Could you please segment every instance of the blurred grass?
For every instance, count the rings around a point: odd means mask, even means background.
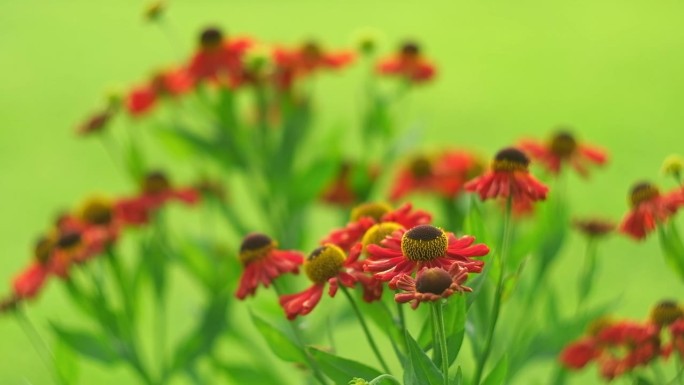
[[[264,41],[292,43],[313,36],[334,47],[348,44],[353,33],[363,26],[382,30],[388,52],[404,36],[422,40],[427,54],[439,63],[439,81],[418,91],[412,101],[407,124],[417,117],[427,144],[473,147],[487,155],[523,136],[543,137],[556,123],[573,124],[580,138],[606,147],[612,155],[610,168],[595,172],[589,184],[572,178],[570,187],[574,212],[580,215],[601,215],[619,219],[626,208],[626,192],[635,180],[648,179],[666,185],[658,172],[662,158],[683,149],[684,97],[684,29],[681,20],[684,4],[678,1],[577,1],[549,2],[538,0],[465,2],[441,1],[223,1],[191,0],[171,2],[166,30],[144,23],[140,14],[145,2],[126,0],[65,0],[43,1],[0,0],[0,254],[0,282],[7,282],[26,263],[33,240],[58,210],[69,207],[94,191],[120,193],[130,190],[96,141],[75,139],[72,127],[96,107],[108,86],[124,87],[145,78],[151,70],[178,60],[193,47],[196,31],[208,24],[224,25],[230,33],[254,35]],[[602,270],[595,302],[620,296],[619,316],[643,318],[651,304],[665,296],[682,298],[682,286],[666,269],[654,238],[640,244],[615,236],[602,247]],[[15,322],[0,318],[0,384],[49,383],[49,378]],[[349,74],[326,82],[321,96],[325,122],[341,123],[354,113],[355,88]],[[55,283],[29,310],[37,324],[45,326],[47,317],[68,320],[71,316]],[[583,245],[573,238],[553,276],[562,288],[565,280],[574,282]],[[104,384],[128,377],[120,371],[87,364],[87,377]],[[595,377],[592,372],[575,378],[573,383],[586,383]],[[568,288],[567,304],[573,304],[574,286]]]

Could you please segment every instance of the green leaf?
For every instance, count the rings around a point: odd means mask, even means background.
[[[313,199],[319,196],[323,190],[335,177],[339,169],[339,159],[335,156],[329,156],[318,161],[310,165],[309,168],[296,174],[293,183],[289,184],[293,191],[293,201],[295,205],[301,205],[309,203]]]
[[[144,155],[139,146],[134,140],[131,140],[125,150],[124,158],[124,162],[127,170],[129,174],[133,179],[133,181],[137,183],[142,180],[146,172],[146,167]]]
[[[444,307],[445,326],[447,339],[449,361],[449,367],[455,361],[460,351],[464,339],[466,318],[466,302],[465,295],[455,295],[448,301]],[[439,360],[435,363],[439,368],[441,364]]]
[[[53,350],[54,356],[55,368],[62,384],[74,384],[78,383],[79,371],[78,359],[74,350],[61,339],[56,339]]]
[[[452,385],[462,385],[463,381],[463,375],[461,367],[459,366],[454,376],[450,379],[449,384]]]
[[[337,384],[344,384],[349,382],[353,377],[372,378],[379,377],[382,373],[375,369],[355,361],[344,358],[334,355],[313,347],[307,347],[307,350],[318,364],[323,373],[333,380]]]
[[[205,355],[213,349],[220,336],[224,333],[228,326],[226,314],[231,301],[231,294],[224,293],[215,297],[206,307],[202,316],[198,321],[196,325],[180,343],[176,347],[171,367],[173,371],[178,370],[192,366],[194,362]]]
[[[213,367],[225,373],[226,376],[233,380],[231,383],[242,384],[276,384],[282,381],[272,372],[271,368],[261,365],[258,367],[250,367],[242,363],[223,363],[213,360]]]
[[[406,330],[405,335],[408,351],[409,358],[405,367],[404,376],[405,385],[442,385],[444,381],[440,371]]]
[[[153,132],[158,140],[166,149],[170,153],[180,158],[187,158],[199,153],[211,156],[220,156],[215,154],[219,149],[214,142],[190,131],[187,127],[181,127],[176,125],[174,128],[170,128],[166,125],[155,128]]]
[[[507,356],[505,354],[499,361],[486,378],[483,383],[483,385],[499,385],[504,384],[506,379],[508,364]]]
[[[106,365],[116,364],[120,359],[120,355],[112,344],[105,340],[105,337],[96,335],[88,332],[77,330],[72,330],[51,322],[51,327],[59,339],[67,346],[83,356]]]
[[[475,197],[472,197],[468,206],[467,213],[463,222],[463,227],[464,233],[474,236],[478,243],[491,244],[491,237],[485,225],[483,218],[482,207]]]
[[[306,362],[304,350],[281,330],[267,321],[250,311],[250,315],[255,326],[264,338],[275,355],[281,359],[288,362],[304,363]]]

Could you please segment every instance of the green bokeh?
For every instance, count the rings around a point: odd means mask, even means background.
[[[410,114],[418,117],[427,144],[472,147],[486,155],[523,137],[543,137],[557,124],[572,124],[581,138],[609,149],[612,161],[608,169],[595,172],[590,182],[570,179],[573,211],[581,216],[596,215],[619,219],[627,208],[626,193],[633,181],[647,179],[668,186],[658,170],[665,155],[684,152],[684,74],[683,25],[684,3],[675,0],[651,1],[425,1],[253,1],[174,0],[163,29],[142,22],[143,2],[127,0],[0,0],[0,250],[0,282],[7,282],[26,263],[33,240],[58,210],[67,208],[94,191],[120,193],[128,189],[126,180],[116,171],[99,142],[79,139],[72,133],[76,123],[97,107],[107,87],[123,87],[144,79],[151,70],[179,61],[192,48],[197,30],[209,23],[223,26],[232,32],[254,36],[266,42],[294,43],[313,36],[333,46],[347,45],[358,28],[371,27],[384,33],[386,52],[405,36],[424,41],[426,52],[439,66],[439,81],[416,92]],[[682,286],[666,268],[654,238],[638,244],[616,236],[603,245],[602,271],[595,302],[621,296],[618,315],[642,319],[652,303],[664,297],[682,298]],[[48,376],[16,323],[4,318],[0,320],[0,384],[49,384]],[[328,80],[319,90],[325,117],[331,124],[343,122],[354,113],[355,90],[352,73]],[[43,328],[48,317],[67,321],[71,318],[57,285],[52,284],[30,310],[31,317]],[[567,281],[567,303],[571,304],[582,244],[576,236],[564,251],[564,263],[553,272],[559,288]],[[86,369],[88,377],[101,383],[120,382],[127,374],[90,364]],[[593,372],[574,378],[577,384],[593,380]]]

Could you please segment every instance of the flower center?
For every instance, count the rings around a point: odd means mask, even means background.
[[[452,285],[453,280],[450,274],[442,268],[428,268],[418,275],[416,282],[416,290],[420,293],[429,293],[437,295],[441,295],[444,291]]]
[[[55,246],[55,242],[54,238],[44,235],[39,238],[36,242],[34,248],[34,256],[36,260],[43,264],[48,262],[51,253]]]
[[[518,171],[527,171],[530,162],[528,157],[520,150],[510,147],[512,148],[505,148],[497,153],[492,164],[492,170],[497,171],[511,172]]]
[[[277,247],[277,243],[265,234],[259,233],[253,233],[244,237],[240,248],[240,252],[238,257],[242,264],[246,265],[254,261],[262,259],[268,255],[273,249]]]
[[[657,325],[661,327],[667,326],[673,323],[678,319],[684,317],[684,310],[674,301],[669,300],[665,300],[658,303],[653,309],[651,313],[651,321]]]
[[[573,154],[577,147],[577,143],[574,137],[570,133],[565,131],[562,131],[557,133],[552,139],[550,145],[551,152],[557,156],[562,158],[566,158]]]
[[[63,250],[70,250],[75,248],[79,246],[81,242],[81,233],[74,231],[66,231],[60,235],[56,243],[56,247]]]
[[[448,239],[446,233],[439,228],[429,225],[420,225],[412,228],[403,235],[401,242],[401,248],[404,255],[411,261],[429,261],[445,255],[448,247]]]
[[[170,188],[170,183],[167,177],[164,173],[159,171],[155,171],[148,174],[143,182],[142,190],[146,194],[153,195],[162,193],[168,191]]]
[[[223,35],[222,31],[218,28],[214,27],[209,27],[202,31],[200,35],[200,47],[206,50],[211,50],[219,47],[223,40]]]
[[[405,41],[400,48],[400,56],[405,59],[414,59],[420,56],[420,48],[419,44],[413,41]]]
[[[311,281],[318,284],[322,284],[329,280],[329,279],[337,276],[343,266],[346,257],[344,251],[336,245],[331,244],[327,244],[317,248],[310,254],[305,262],[304,267],[305,272]]]
[[[376,224],[366,231],[362,239],[363,250],[366,250],[366,247],[371,244],[380,245],[381,241],[391,234],[395,231],[404,228],[400,224],[393,222],[381,222],[383,223]]]
[[[380,222],[382,217],[393,209],[388,204],[380,202],[373,202],[361,204],[352,209],[350,217],[352,221],[357,221],[364,217],[369,217],[373,219],[377,222]]]
[[[320,46],[316,42],[312,41],[307,41],[301,48],[301,52],[303,57],[305,61],[313,62],[318,61],[321,57],[321,51]]]
[[[428,177],[432,174],[432,161],[428,157],[424,156],[416,156],[410,161],[409,165],[409,169],[411,173],[415,178],[420,179]]]
[[[653,185],[647,182],[642,182],[636,184],[632,189],[630,195],[630,202],[633,208],[643,203],[649,201],[659,196],[659,190]]]
[[[591,336],[596,336],[600,334],[603,330],[613,325],[614,325],[614,321],[607,317],[600,317],[589,324],[587,328],[587,334]]]
[[[113,207],[111,201],[105,198],[101,198],[93,198],[85,202],[81,210],[81,218],[87,223],[93,225],[106,225],[112,222],[113,216]]]

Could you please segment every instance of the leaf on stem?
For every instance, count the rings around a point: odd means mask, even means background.
[[[404,379],[405,385],[441,385],[445,382],[440,371],[420,347],[410,334],[406,330],[405,337],[408,348],[408,354],[409,358],[405,367],[404,374]]]
[[[507,372],[508,366],[508,360],[505,354],[499,361],[486,378],[482,384],[485,385],[500,385],[505,383],[506,379]]]
[[[51,323],[51,327],[59,339],[67,346],[83,356],[106,365],[111,365],[119,363],[122,353],[117,351],[117,348],[106,341],[105,337],[81,330],[74,330],[58,325],[55,323]]]
[[[328,353],[317,348],[307,346],[307,350],[319,366],[323,373],[333,380],[337,384],[346,384],[351,379],[355,377],[368,378],[374,378],[379,376],[383,373],[375,369],[360,363]]]
[[[274,325],[255,314],[250,311],[250,315],[255,326],[260,333],[264,338],[275,355],[281,359],[288,362],[306,363],[305,353],[294,340]]]

